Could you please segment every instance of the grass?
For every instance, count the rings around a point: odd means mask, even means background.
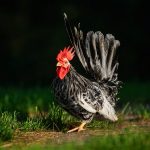
[[[42,149],[49,150],[56,150],[54,149],[61,150],[76,150],[76,149],[80,150],[84,149],[89,150],[94,150],[101,149],[110,150],[108,149],[114,150],[118,149],[125,150],[130,150],[134,149],[135,150],[139,150],[143,149],[145,150],[149,150],[150,144],[150,134],[148,133],[142,133],[141,135],[141,132],[133,133],[127,132],[129,133],[123,134],[111,135],[107,135],[91,137],[85,140],[78,142],[72,142],[54,145],[54,144],[49,145],[45,143],[44,145],[38,144],[34,145],[33,143],[32,145],[25,147],[13,147],[12,149],[18,150],[16,149],[27,150],[38,150]]]
[[[57,131],[65,131],[68,125],[74,120],[76,120],[74,118],[64,111],[55,103],[53,95],[50,89],[48,88],[36,88],[29,89],[7,88],[0,88],[1,93],[0,94],[0,141],[6,141],[12,139],[16,130],[23,131],[23,132],[32,131],[48,130]],[[14,122],[15,122],[15,128],[14,126],[10,124]]]
[[[14,110],[21,113],[25,114],[30,112],[31,113],[35,111],[36,111],[35,107],[41,107],[39,108],[45,111],[48,111],[49,107],[49,106],[52,102],[54,98],[51,92],[50,88],[42,88],[38,87],[32,88],[15,88],[13,87],[3,88],[1,86],[0,91],[0,110],[2,111],[6,111],[13,112]]]
[[[11,114],[7,112],[4,112],[0,114],[0,140],[4,140],[2,141],[8,140],[12,138],[14,133],[18,126],[17,119],[16,120],[16,115],[15,111],[13,114]]]
[[[16,149],[27,150],[31,150],[46,149],[55,150],[53,149],[62,150],[66,149],[71,150],[77,149],[81,150],[84,149],[88,150],[95,149],[110,149],[114,150],[118,149],[127,150],[125,149],[133,150],[131,149],[139,150],[143,149],[145,150],[149,150],[150,144],[150,128],[146,131],[142,129],[143,130],[136,130],[136,131],[130,128],[127,131],[127,129],[120,133],[119,132],[117,133],[111,130],[112,131],[108,134],[106,130],[105,129],[105,134],[101,134],[99,133],[96,135],[91,135],[84,139],[79,135],[69,142],[65,141],[62,143],[52,143],[48,138],[45,142],[36,144],[22,145],[16,145],[11,148],[11,149],[18,150]],[[100,131],[95,131],[98,132]]]
[[[64,132],[68,129],[75,126],[79,122],[74,118],[64,111],[55,103],[53,94],[49,88],[42,88],[38,87],[25,89],[21,88],[21,89],[12,87],[6,88],[1,87],[0,90],[0,141],[7,141],[13,139],[16,132],[47,131],[60,131]],[[149,106],[150,97],[149,93],[150,89],[150,84],[144,84],[130,83],[124,85],[120,92],[120,100],[117,104],[118,108],[119,121],[116,123],[112,123],[106,120],[102,121],[96,120],[89,124],[88,127],[90,129],[110,129],[115,130],[121,125],[122,125],[126,117],[131,117],[144,120],[146,119],[150,119],[150,104]],[[65,149],[78,149],[76,148],[82,149],[84,146],[87,150],[91,145],[95,148],[104,148],[108,149],[109,148],[114,149],[113,145],[117,143],[118,145],[117,149],[120,149],[121,145],[125,145],[121,148],[122,150],[124,146],[127,150],[127,146],[130,146],[130,149],[132,149],[134,144],[142,142],[141,145],[144,145],[145,140],[145,150],[149,142],[145,139],[150,139],[150,136],[144,133],[138,135],[138,133],[134,135],[131,134],[130,137],[126,135],[114,135],[116,136],[111,135],[102,137],[94,137],[89,141],[85,141],[82,143],[76,145],[75,143],[68,144],[64,144],[63,147]],[[39,145],[35,145],[28,149],[36,147],[40,147]],[[105,141],[109,141],[111,144],[107,145]],[[54,149],[56,147],[51,145],[50,149]],[[61,149],[61,147],[57,145],[57,149]],[[132,118],[128,118],[128,120],[132,120]],[[139,137],[136,141],[136,137]],[[137,149],[141,148],[139,146]]]

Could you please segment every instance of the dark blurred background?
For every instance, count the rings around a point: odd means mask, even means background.
[[[149,81],[150,73],[149,69],[150,61],[149,59],[150,53],[149,41],[150,25],[149,7],[145,0],[128,0],[124,1],[118,0],[88,0],[84,1],[78,0],[62,0],[64,1],[56,0],[55,1],[49,0],[0,0],[0,85],[50,85],[52,79],[55,75],[56,56],[59,50],[70,44],[66,32],[63,19],[63,12],[66,12],[72,25],[76,25],[80,21],[82,30],[86,32],[90,30],[99,30],[105,34],[108,33],[112,33],[116,38],[120,40],[121,44],[120,48],[118,50],[120,66],[119,67],[119,78],[125,82],[128,81]],[[80,70],[80,68],[76,64],[76,68]]]

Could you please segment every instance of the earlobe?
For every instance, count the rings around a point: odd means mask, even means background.
[[[59,61],[56,65],[58,68],[58,66],[62,66],[62,65]]]

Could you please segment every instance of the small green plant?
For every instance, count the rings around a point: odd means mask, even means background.
[[[65,129],[66,125],[70,125],[68,124],[74,121],[74,118],[71,116],[61,108],[55,103],[53,101],[49,107],[49,111],[47,115],[44,120],[45,120],[44,122],[46,129],[50,129],[54,130],[61,131]]]
[[[4,141],[9,140],[13,137],[14,134],[16,129],[17,129],[18,125],[16,117],[16,112],[15,112],[12,114],[11,114],[7,112],[4,112],[0,114],[0,140]]]
[[[131,117],[130,116],[138,118],[146,119],[150,118],[150,107],[149,105],[139,104],[138,105],[127,103],[122,109],[119,114],[119,118],[124,119],[125,115],[127,118],[127,116]]]
[[[22,123],[20,129],[20,130],[25,131],[34,131],[41,130],[45,127],[44,126],[41,119],[39,118],[27,118],[27,120]]]
[[[135,106],[133,110],[133,114],[134,114],[140,117],[141,118],[146,119],[150,118],[150,106],[148,105],[145,106],[141,104],[140,104],[136,106]]]

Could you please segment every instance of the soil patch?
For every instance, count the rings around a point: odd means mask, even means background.
[[[18,146],[22,147],[23,146],[27,146],[31,144],[61,144],[65,142],[73,142],[71,141],[79,142],[83,141],[89,138],[89,137],[96,136],[110,135],[111,133],[112,135],[119,134],[124,134],[128,133],[125,131],[129,130],[134,133],[142,131],[143,132],[150,132],[150,120],[142,120],[138,121],[125,121],[119,124],[118,125],[115,129],[93,129],[87,128],[87,130],[77,133],[78,132],[68,133],[58,132],[52,131],[26,132],[16,132],[16,133],[12,141],[6,142],[1,145],[0,148],[9,148],[16,145],[18,148]]]

